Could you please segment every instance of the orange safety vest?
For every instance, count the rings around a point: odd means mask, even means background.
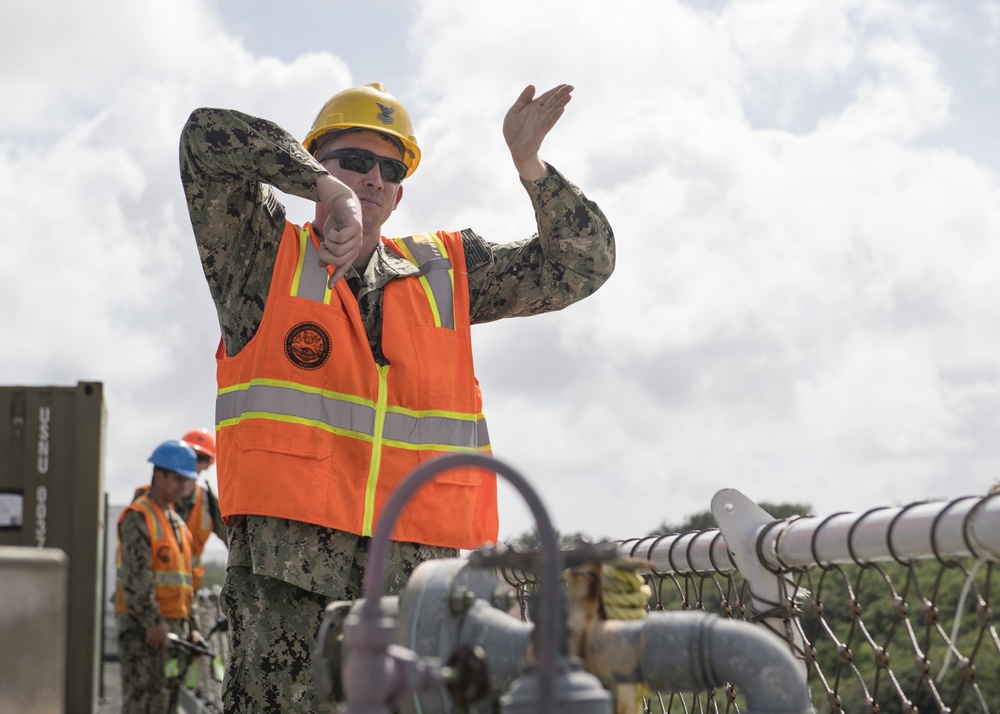
[[[195,489],[195,498],[193,507],[186,522],[191,535],[193,587],[195,592],[199,591],[205,572],[205,568],[202,561],[202,555],[206,544],[213,532],[214,525],[203,487],[199,485]]]
[[[319,266],[318,240],[308,223],[302,230],[286,222],[261,323],[254,337],[236,356],[226,357],[221,341],[217,355],[217,420],[219,505],[224,516],[254,514],[288,518],[370,537],[392,491],[410,472],[428,459],[454,452],[491,453],[478,380],[474,376],[466,266],[460,233],[444,232],[381,240],[420,269],[419,275],[391,279],[384,288],[382,349],[390,365],[379,365],[374,360],[356,300],[345,279],[327,288],[332,268]],[[449,469],[421,487],[402,512],[391,535],[394,540],[468,549],[496,540],[498,530],[496,475],[483,469]]]
[[[189,619],[193,594],[191,574],[191,546],[190,533],[182,523],[179,544],[167,516],[148,496],[143,495],[123,510],[118,519],[118,527],[129,511],[139,512],[144,516],[151,541],[153,582],[161,614],[166,619]],[[128,613],[120,580],[121,558],[121,547],[119,539],[117,562],[119,577],[117,592],[117,612]]]
[[[214,531],[214,525],[213,518],[204,495],[204,491],[200,485],[195,487],[195,501],[186,521],[191,537],[193,587],[195,592],[199,591],[205,572],[202,557],[205,545]],[[147,494],[150,488],[149,484],[136,488],[134,498]]]

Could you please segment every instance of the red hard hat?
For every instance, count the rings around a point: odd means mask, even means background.
[[[214,433],[205,428],[190,431],[183,436],[182,440],[190,445],[197,453],[207,455],[210,460],[210,464],[215,461],[216,451],[216,445]]]

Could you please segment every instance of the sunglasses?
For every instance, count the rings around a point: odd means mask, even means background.
[[[398,183],[404,179],[408,170],[403,162],[395,159],[379,156],[367,150],[350,148],[329,151],[317,160],[321,163],[333,159],[338,159],[341,168],[347,170],[363,174],[367,174],[375,164],[379,164],[382,179],[387,182]]]
[[[197,453],[196,458],[197,462],[209,463],[212,461],[212,457],[202,453]]]

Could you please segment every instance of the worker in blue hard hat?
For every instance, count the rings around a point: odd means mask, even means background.
[[[196,597],[201,586],[205,571],[203,555],[207,543],[213,533],[217,536],[222,543],[228,545],[227,531],[218,503],[218,499],[208,483],[201,485],[194,479],[185,479],[181,493],[173,502],[173,509],[185,522],[192,536],[192,556],[193,588]],[[215,460],[216,448],[214,432],[206,428],[190,430],[180,438],[194,449],[197,460],[195,470],[199,475],[212,466]],[[136,489],[133,501],[149,491],[150,485],[146,484]]]
[[[169,440],[156,447],[148,460],[154,466],[148,491],[123,510],[118,521],[118,574],[117,601],[120,659],[123,684],[123,713],[166,711],[169,698],[165,671],[168,661],[168,632],[199,642],[192,584],[192,551],[190,530],[170,505],[180,497],[188,482],[197,478],[195,450],[188,444],[179,440]]]

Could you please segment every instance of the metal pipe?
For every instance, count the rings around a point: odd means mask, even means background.
[[[813,712],[805,672],[783,642],[765,630],[749,623],[696,612],[656,612],[641,621],[607,621],[590,631],[586,657],[589,669],[607,684],[633,682],[646,682],[655,689],[666,691],[699,691],[732,683],[748,700],[748,714],[805,714]]]
[[[345,626],[345,643],[358,646],[358,661],[345,663],[347,667],[363,670],[378,666],[379,652],[384,652],[382,641],[388,646],[391,629],[389,622],[384,622],[380,607],[381,592],[384,580],[390,536],[397,520],[406,504],[423,484],[445,470],[466,466],[481,468],[506,478],[523,497],[536,520],[541,548],[542,581],[538,630],[539,712],[548,712],[553,710],[558,643],[563,639],[565,628],[561,610],[559,585],[563,562],[553,525],[540,498],[524,477],[511,467],[498,460],[477,454],[448,455],[426,462],[413,471],[393,492],[382,513],[375,530],[364,588],[365,601],[356,620]],[[380,669],[373,673],[363,694],[374,698],[371,690],[384,686],[393,674]],[[345,677],[349,700],[343,711],[352,713],[351,693],[352,681]],[[364,711],[364,703],[358,703],[357,712]]]
[[[485,656],[486,670],[492,692],[506,692],[517,677],[524,671],[526,655],[529,645],[533,628],[531,624],[517,619],[504,612],[490,606],[482,600],[478,600],[476,604],[464,618],[461,629],[461,643],[480,646]]]
[[[861,513],[840,513],[825,517],[809,516],[774,521],[757,531],[758,548],[767,566],[775,570],[824,564],[866,563],[875,561],[971,557],[1000,563],[1000,493],[984,497],[969,496],[946,502],[921,502],[902,507],[877,508]],[[621,555],[650,560],[656,572],[666,574],[724,573],[736,570],[725,541],[718,528],[704,531],[624,540],[618,544]]]

